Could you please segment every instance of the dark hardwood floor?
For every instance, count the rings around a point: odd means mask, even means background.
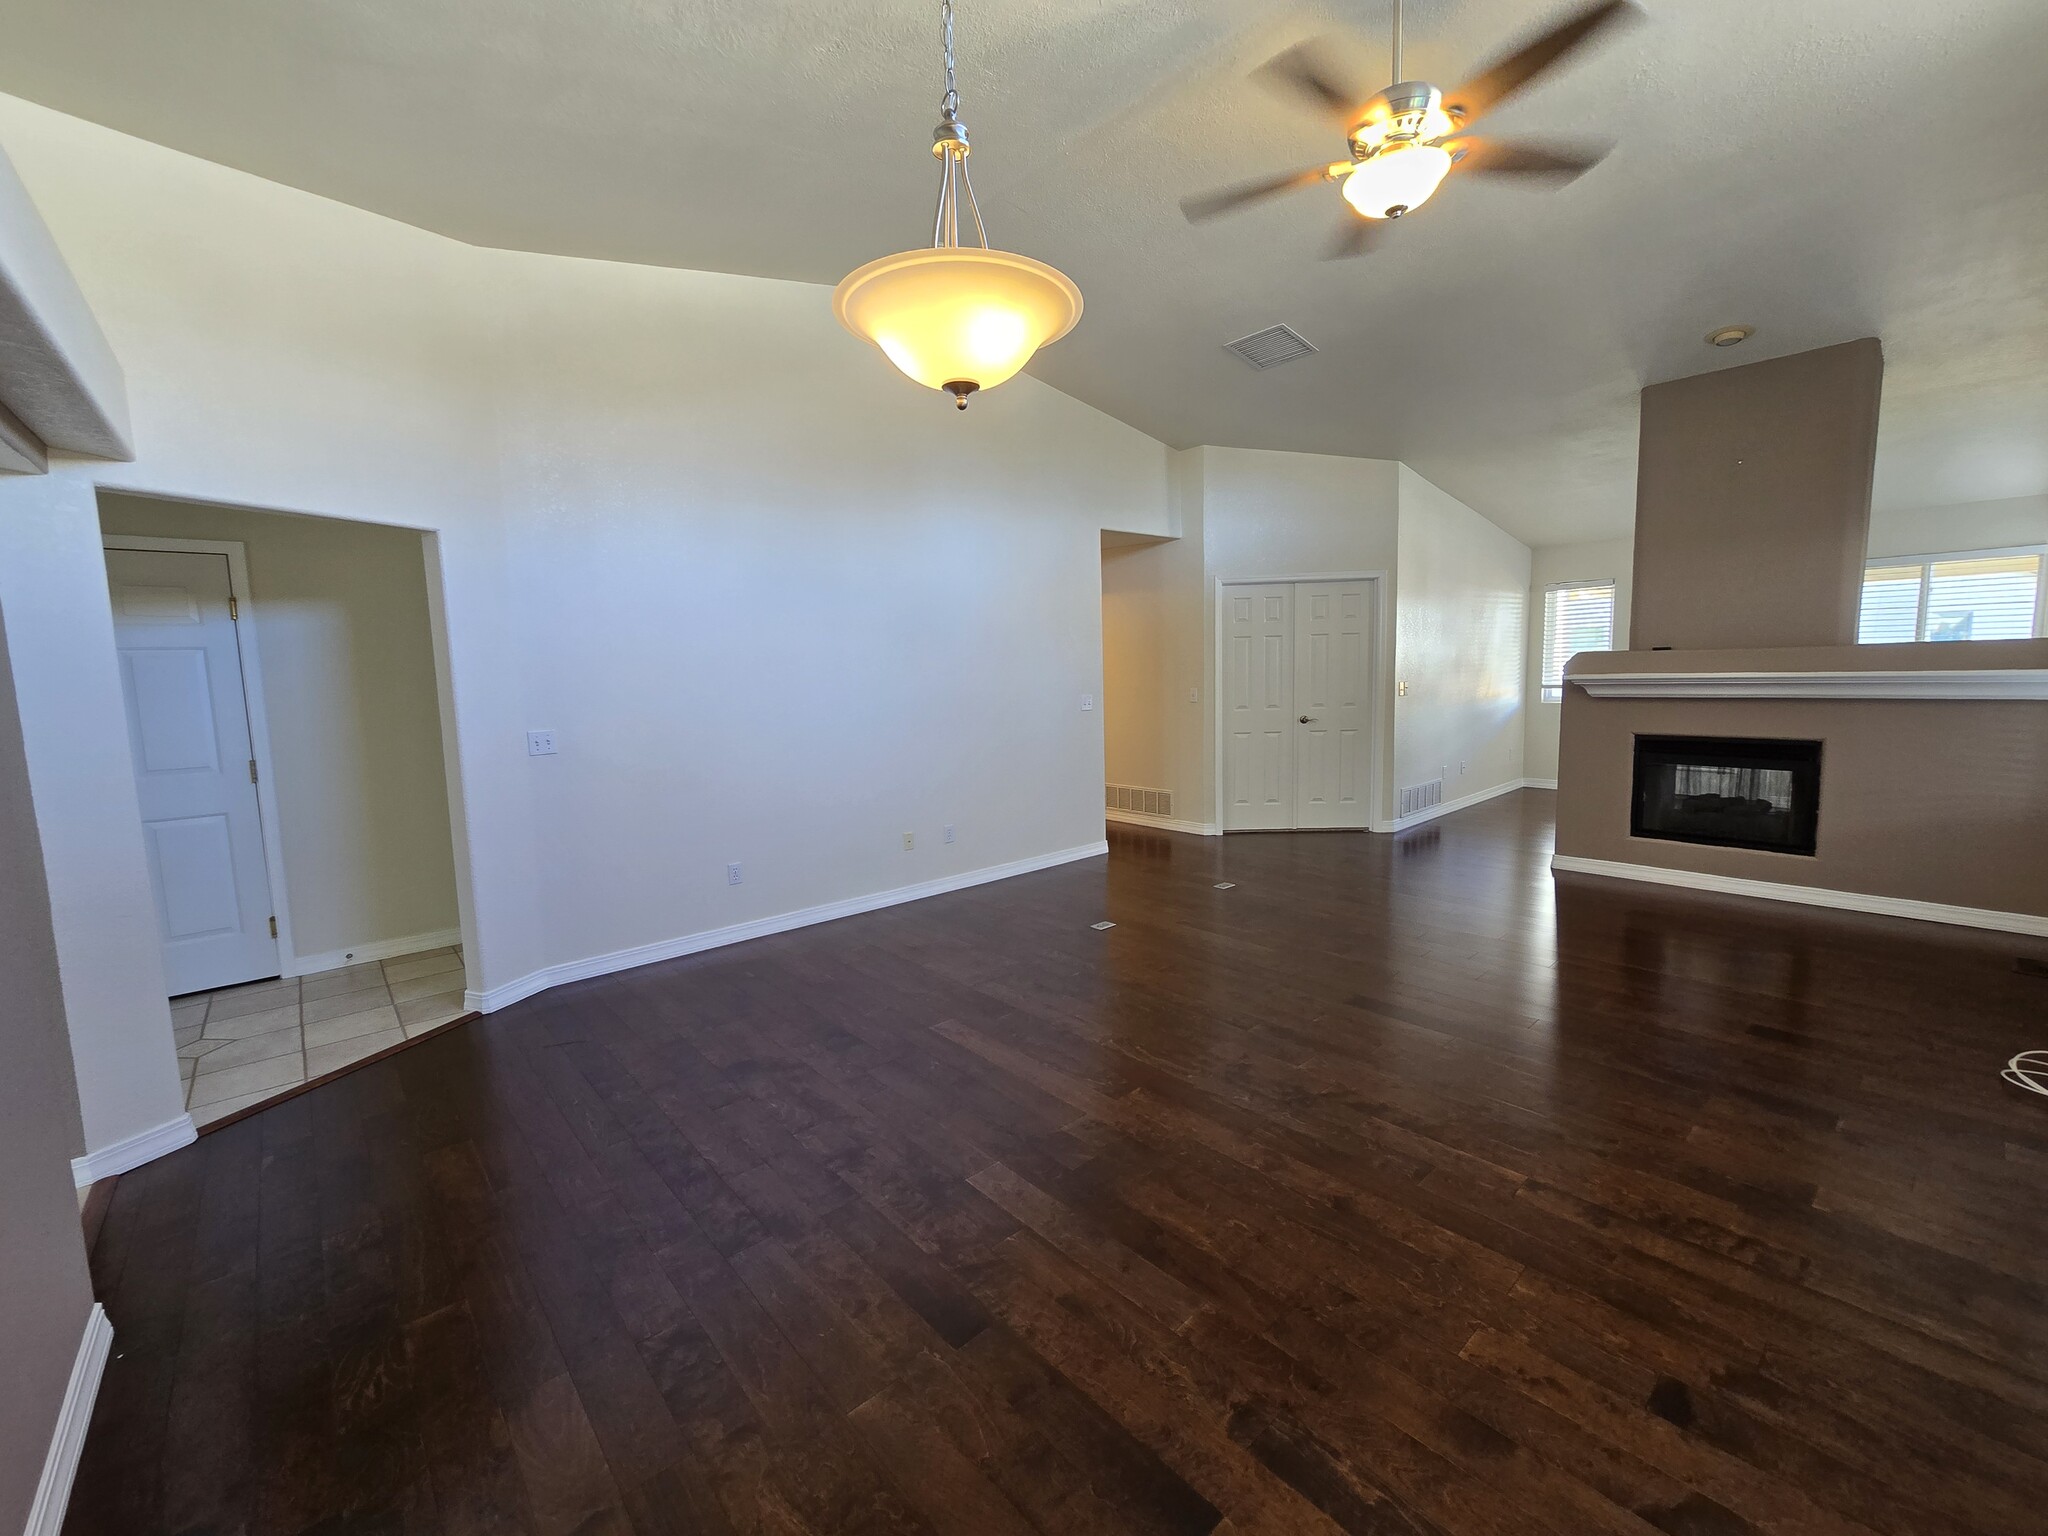
[[[2018,1048],[2048,1046],[2048,981],[2015,967],[2048,943],[1874,919],[1548,876],[1550,795],[1523,792],[1395,838],[1337,834],[1197,839],[1118,828],[1098,860],[561,989],[454,1030],[218,1132],[118,1182],[93,1261],[117,1334],[66,1529],[73,1536],[167,1533],[1201,1533],[2043,1533],[2048,1517],[2048,1103],[2002,1085],[1996,1070]]]

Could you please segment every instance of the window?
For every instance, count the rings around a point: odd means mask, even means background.
[[[2029,638],[2037,634],[2044,561],[2040,550],[2007,550],[1963,555],[1908,558],[1872,563],[1866,567],[1859,618],[1858,643],[1875,644],[1933,641]]]
[[[1563,697],[1563,669],[1572,656],[1583,651],[1612,650],[1616,585],[1614,581],[1560,583],[1546,588],[1544,599],[1540,694],[1544,702],[1559,702]]]

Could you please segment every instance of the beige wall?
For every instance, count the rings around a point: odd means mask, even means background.
[[[1164,681],[1168,665],[1168,608],[1173,595],[1160,545],[1105,544],[1102,553],[1102,623],[1104,654],[1102,709],[1104,718],[1106,783],[1157,789],[1173,776],[1174,745],[1169,740],[1171,700]]]
[[[1174,819],[1205,827],[1210,817],[1205,766],[1208,669],[1204,649],[1208,632],[1202,494],[1203,450],[1193,449],[1168,454],[1169,538],[1104,533],[1103,572],[1105,782],[1173,792]]]
[[[1868,339],[1655,385],[1642,391],[1634,549],[1634,640],[1645,648],[1809,646],[1854,643],[1866,542],[1882,373],[1879,343]]]
[[[1626,538],[1577,544],[1539,547],[1532,552],[1524,681],[1525,713],[1524,773],[1533,780],[1554,782],[1557,778],[1561,703],[1543,701],[1540,685],[1544,594],[1547,587],[1569,582],[1611,580],[1616,584],[1615,650],[1629,649],[1632,599],[1632,541]]]
[[[2033,916],[2048,916],[2048,801],[2048,705],[2033,700],[2011,702],[1597,698],[1567,686],[1555,848],[1563,855]],[[1630,837],[1633,738],[1636,733],[1773,737],[1823,741],[1817,855],[1810,857]],[[1613,671],[1686,671],[2048,668],[2048,640],[1672,653],[1633,652],[1581,657],[1573,675]]]
[[[103,532],[243,542],[251,590],[243,617],[257,635],[273,756],[291,935],[297,955],[320,964],[339,964],[341,952],[384,941],[444,935],[458,925],[448,805],[420,535],[409,529],[108,494],[100,500]]]
[[[0,635],[0,1020],[5,1059],[0,1065],[0,1314],[5,1319],[6,1343],[0,1350],[0,1532],[24,1529],[92,1302],[69,1158],[83,1148],[42,862],[4,633]]]

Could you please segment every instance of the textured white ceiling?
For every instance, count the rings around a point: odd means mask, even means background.
[[[1178,446],[1202,442],[1402,458],[1531,543],[1606,536],[1628,528],[1633,498],[1636,392],[1643,383],[1876,333],[1888,350],[1877,502],[1899,507],[2048,492],[2048,158],[2038,150],[2048,6],[2028,0],[1648,0],[1651,19],[1500,112],[1489,130],[1616,139],[1607,163],[1558,194],[1456,178],[1368,259],[1317,260],[1340,214],[1335,189],[1318,188],[1197,229],[1180,220],[1181,194],[1337,155],[1336,136],[1245,80],[1248,69],[1295,38],[1340,27],[1382,38],[1388,0],[1314,6],[1245,0],[958,0],[963,114],[974,132],[976,181],[994,241],[1064,267],[1088,297],[1082,326],[1033,365],[1050,382]],[[478,243],[829,282],[873,256],[928,239],[934,172],[926,149],[937,98],[936,5],[928,0],[179,0],[9,0],[0,89],[261,175]],[[1411,0],[1407,73],[1449,84],[1556,13],[1550,0]],[[1222,342],[1280,320],[1321,347],[1319,356],[1261,375],[1221,350]],[[1742,321],[1759,335],[1727,354],[1700,344],[1710,326]],[[1360,40],[1361,74],[1385,73],[1384,44]]]

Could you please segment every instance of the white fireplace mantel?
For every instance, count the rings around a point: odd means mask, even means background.
[[[1597,697],[1648,698],[1932,700],[1975,701],[2048,700],[2048,668],[2031,669],[1767,671],[1596,673],[1566,677],[1566,681]]]

